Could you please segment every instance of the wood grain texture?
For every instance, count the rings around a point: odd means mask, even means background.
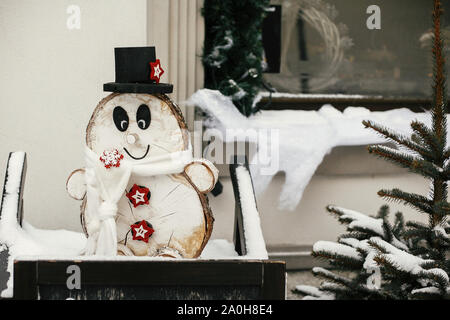
[[[152,256],[158,254],[158,250],[165,247],[171,248],[186,258],[195,258],[200,255],[211,235],[214,220],[205,194],[210,188],[209,184],[207,190],[200,190],[186,173],[145,177],[132,175],[124,193],[118,204],[118,211],[116,219],[119,249],[117,254],[126,255]],[[174,152],[186,149],[189,145],[189,133],[181,110],[165,94],[121,94],[113,93],[100,101],[93,113],[86,131],[86,145],[99,155],[106,148],[134,150],[138,155],[142,154],[142,148],[149,146],[148,158],[170,152]],[[132,207],[124,194],[135,185],[149,187],[151,194],[150,204],[145,206]],[[142,220],[146,220],[151,223],[155,231],[148,243],[131,239],[130,232],[130,225]],[[152,115],[150,127],[144,130],[137,127],[135,122],[137,106],[143,103],[148,104]],[[112,121],[112,111],[116,106],[120,106],[126,110],[129,118],[129,127],[123,132],[119,132]],[[89,205],[89,199],[85,199],[81,207],[81,221],[87,237],[91,233],[90,229],[95,229],[95,222],[85,214]],[[207,168],[211,178],[209,183],[215,184],[215,177],[211,169]],[[133,143],[128,143],[127,135],[133,134]],[[204,181],[201,177],[193,180]]]

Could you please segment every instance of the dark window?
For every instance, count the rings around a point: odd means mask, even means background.
[[[279,92],[298,93],[350,94],[381,95],[385,97],[395,97],[420,98],[429,97],[431,93],[432,61],[431,49],[432,1],[416,0],[277,0],[270,3],[282,5],[281,59],[281,72],[277,74],[264,74],[265,79]],[[446,68],[450,72],[450,1],[442,1],[445,10],[442,25],[442,32],[447,44],[445,49],[448,57]],[[365,12],[370,5],[378,5],[381,10],[381,30],[369,30],[365,24],[371,14]]]

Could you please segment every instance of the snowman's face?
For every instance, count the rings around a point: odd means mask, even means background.
[[[149,94],[119,94],[101,102],[94,112],[87,130],[87,144],[95,153],[100,154],[106,150],[116,149],[123,154],[126,159],[136,161],[150,159],[155,156],[183,150],[184,146],[183,132],[172,110],[166,102]]]

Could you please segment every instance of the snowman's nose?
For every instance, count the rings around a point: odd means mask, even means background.
[[[138,139],[138,138],[137,134],[131,133],[129,134],[127,134],[126,139],[129,144],[134,144]]]

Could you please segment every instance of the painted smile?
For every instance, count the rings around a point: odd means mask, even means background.
[[[131,154],[125,147],[123,148],[128,155],[132,158],[136,160],[140,160],[144,158],[145,158],[149,151],[150,147],[150,144],[149,146],[148,144],[147,149],[145,153],[142,157],[135,157],[132,155]]]

